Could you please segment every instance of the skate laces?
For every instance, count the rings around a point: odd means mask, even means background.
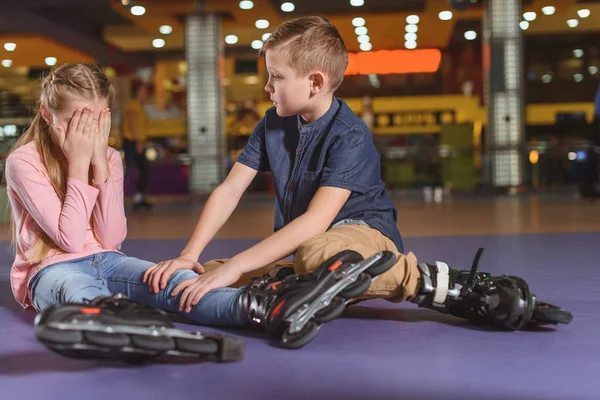
[[[478,276],[478,268],[480,259],[485,248],[479,248],[476,254],[472,263],[471,269],[464,286],[463,287],[463,291],[470,293],[474,287],[478,284],[479,280]]]
[[[480,259],[484,250],[484,248],[479,248],[472,263],[472,265],[469,276],[467,282],[467,286],[473,286],[477,272]]]

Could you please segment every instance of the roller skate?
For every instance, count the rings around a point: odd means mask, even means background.
[[[188,332],[176,329],[165,312],[131,300],[120,294],[111,296],[99,297],[85,303],[65,303],[52,306],[37,315],[34,324],[36,338],[51,350],[67,357],[118,360],[133,363],[142,363],[155,360],[166,361],[238,361],[244,358],[244,343],[240,338],[213,333]]]
[[[488,273],[477,271],[479,262],[483,249],[479,248],[470,271],[459,270],[450,268],[444,263],[438,261],[435,265],[420,263],[421,283],[420,293],[411,301],[422,307],[428,308],[470,320],[471,322],[497,325],[511,331],[518,330],[537,325],[558,324],[569,324],[573,318],[571,313],[557,306],[547,303],[537,301],[535,294],[531,293],[525,280],[516,276],[493,276]]]
[[[299,275],[289,274],[283,278],[269,275],[254,279],[252,283],[244,289],[240,297],[240,304],[242,311],[252,325],[257,326],[280,338],[283,347],[292,349],[304,346],[315,337],[322,324],[341,315],[349,301],[367,290],[374,279],[393,266],[396,260],[394,253],[385,251],[377,253],[367,259],[353,251],[346,250],[337,254],[322,264],[311,273]]]

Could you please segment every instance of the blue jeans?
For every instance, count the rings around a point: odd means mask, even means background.
[[[238,299],[242,289],[222,288],[209,291],[189,313],[179,311],[179,300],[181,293],[177,296],[171,296],[172,291],[180,282],[199,276],[195,272],[188,270],[179,270],[169,279],[167,287],[157,294],[152,293],[147,284],[141,283],[145,270],[156,263],[125,256],[116,252],[102,252],[82,258],[58,263],[45,267],[32,278],[29,285],[33,306],[39,312],[54,304],[69,302],[81,302],[85,299],[92,299],[98,296],[108,296],[114,293],[121,293],[138,302],[167,311],[179,313],[202,325],[225,326],[246,326],[238,305]]]

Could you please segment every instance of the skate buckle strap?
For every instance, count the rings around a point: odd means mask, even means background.
[[[437,261],[436,264],[437,275],[436,278],[436,287],[435,294],[433,300],[433,305],[439,307],[443,307],[443,306],[448,294],[449,282],[449,268],[447,264],[442,262]]]

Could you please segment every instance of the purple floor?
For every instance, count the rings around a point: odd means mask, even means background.
[[[526,278],[540,299],[557,303],[573,312],[574,323],[555,329],[511,333],[472,327],[457,319],[417,308],[410,304],[395,305],[382,301],[370,301],[349,309],[345,316],[325,325],[312,343],[298,351],[281,350],[270,345],[268,338],[257,332],[229,330],[247,341],[246,360],[231,364],[152,365],[133,367],[67,359],[49,352],[34,339],[32,327],[34,314],[20,309],[10,293],[8,272],[11,259],[8,251],[0,254],[0,384],[3,399],[182,399],[399,399],[476,399],[571,400],[600,398],[600,320],[597,313],[600,308],[600,233],[588,234],[568,234],[410,238],[406,240],[407,248],[423,260],[443,260],[452,265],[469,267],[478,245],[486,248],[480,269],[494,273],[518,274]],[[132,241],[125,243],[124,250],[131,255],[156,261],[176,255],[184,243],[178,240]],[[245,240],[221,240],[207,249],[203,259],[232,255],[253,242]],[[190,325],[180,325],[187,329],[199,329]]]

